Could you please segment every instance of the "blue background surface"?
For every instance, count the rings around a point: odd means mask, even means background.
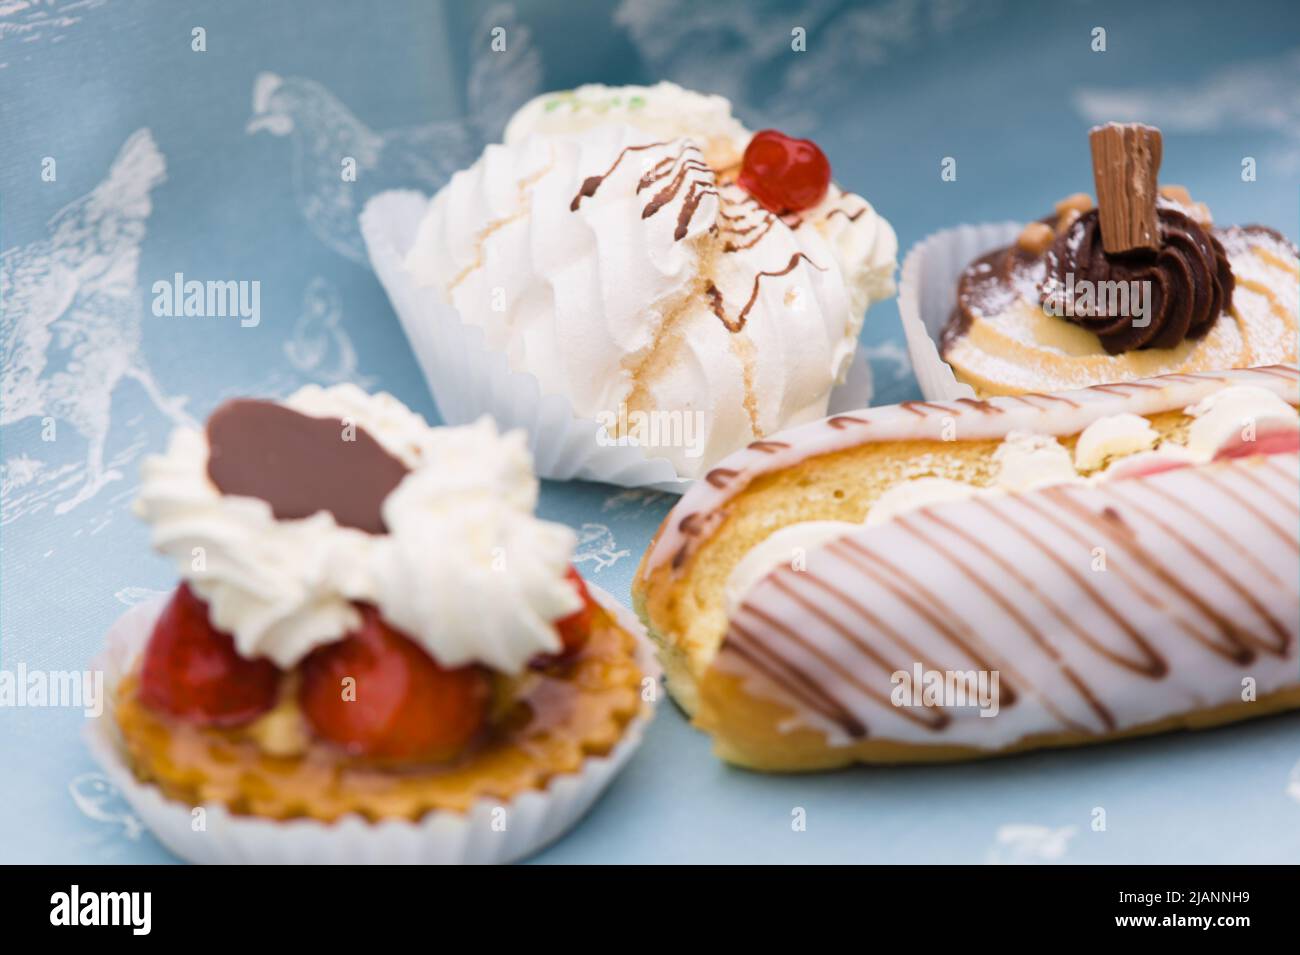
[[[399,185],[432,190],[496,136],[510,110],[532,93],[588,82],[675,82],[728,95],[744,122],[816,137],[841,184],[868,197],[896,226],[902,251],[933,230],[956,223],[1037,217],[1063,194],[1092,188],[1085,129],[1097,120],[1147,119],[1165,130],[1164,182],[1182,182],[1224,222],[1263,222],[1295,237],[1300,158],[1300,9],[1294,2],[1062,3],[891,0],[862,4],[644,2],[376,3],[234,0],[219,5],[111,0],[0,3],[0,239],[7,285],[1,303],[5,389],[0,451],[0,668],[82,669],[125,606],[172,587],[175,579],[129,511],[142,455],[162,448],[174,419],[201,416],[230,394],[282,395],[307,382],[353,381],[392,392],[434,421],[437,413],[377,281],[364,261],[353,217],[370,194]],[[1300,716],[1074,752],[1048,753],[965,766],[855,771],[814,777],[763,777],[724,767],[672,706],[664,706],[640,753],[588,820],[538,861],[1300,862]],[[173,858],[137,826],[121,797],[105,789],[79,739],[80,710],[0,708],[0,861],[158,862]],[[581,529],[580,570],[624,600],[636,561],[672,499],[589,484],[546,485],[541,513]],[[154,317],[149,287],[179,271],[194,279],[261,281],[261,323]],[[893,302],[872,309],[863,335],[883,403],[917,396]],[[249,132],[255,82],[264,71],[279,75],[292,96],[269,131]],[[490,54],[488,29],[506,26],[509,56]],[[357,183],[340,182],[339,156],[361,161]],[[808,30],[808,52],[790,52],[792,27]],[[87,484],[101,441],[105,482]],[[957,181],[939,180],[944,156],[957,158]],[[1106,52],[1089,49],[1095,26],[1107,28]],[[1241,160],[1256,159],[1257,181],[1242,182]],[[206,29],[206,53],[191,50],[193,28]],[[806,810],[807,831],[792,831],[794,809]],[[1094,807],[1105,809],[1106,831],[1091,828]],[[41,440],[46,417],[56,421],[55,441]],[[45,158],[55,159],[56,179],[41,178]]]

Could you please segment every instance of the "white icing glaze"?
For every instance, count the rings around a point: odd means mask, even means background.
[[[808,554],[806,572],[780,567],[752,588],[733,618],[714,665],[743,677],[750,691],[790,706],[796,724],[822,730],[835,745],[863,738],[1001,748],[1033,734],[1072,731],[1099,735],[1242,699],[1242,680],[1251,677],[1260,695],[1299,684],[1300,574],[1300,455],[1281,454],[1229,460],[1127,480],[1069,484],[935,505],[875,527],[858,529]],[[919,664],[929,671],[998,671],[1002,695],[996,716],[982,719],[977,708],[924,709],[893,706],[891,674]]]
[[[1229,385],[1252,385],[1268,391],[1292,406],[1300,403],[1297,385],[1300,374],[1295,365],[1276,365],[1263,368],[1230,370],[1201,374],[1176,374],[1140,381],[1111,384],[1052,395],[1029,394],[984,400],[966,399],[946,403],[918,402],[864,410],[819,420],[757,442],[725,459],[705,479],[694,484],[672,510],[646,562],[646,574],[671,561],[680,566],[695,545],[710,534],[722,520],[726,503],[757,476],[786,468],[809,458],[874,441],[945,440],[954,421],[960,440],[1000,439],[1015,431],[1057,436],[1076,434],[1097,418],[1124,413],[1146,415],[1185,408]]]

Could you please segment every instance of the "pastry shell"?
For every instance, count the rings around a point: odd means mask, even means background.
[[[589,720],[580,756],[569,746],[537,750],[532,767],[522,750],[496,762],[490,778],[466,771],[424,788],[417,782],[381,793],[351,784],[333,793],[306,794],[277,788],[273,760],[225,775],[200,806],[166,794],[186,795],[185,774],[166,773],[164,784],[139,779],[118,723],[118,698],[162,608],[162,599],[135,607],[118,619],[107,635],[105,651],[90,665],[104,672],[108,701],[102,716],[86,723],[83,734],[94,758],[155,835],[174,853],[189,861],[207,863],[409,864],[504,863],[524,858],[558,838],[579,821],[634,753],[655,710],[660,672],[639,621],[607,593],[589,584],[589,591],[609,616],[609,634],[621,634],[634,645],[636,705],[612,705],[613,720]]]

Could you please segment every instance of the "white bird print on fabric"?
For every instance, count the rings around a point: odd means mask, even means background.
[[[141,355],[143,301],[138,285],[140,246],[152,208],[150,192],[165,179],[165,162],[148,129],[140,129],[125,141],[105,179],[90,192],[66,206],[48,222],[48,238],[6,250],[0,258],[0,340],[3,344],[0,369],[0,424],[9,425],[26,419],[52,417],[73,427],[87,441],[84,482],[74,496],[57,503],[56,512],[64,513],[96,494],[105,484],[122,476],[104,465],[104,450],[110,426],[113,392],[125,377],[139,384],[160,411],[179,424],[193,423],[183,410],[184,398],[164,396]]]
[[[18,55],[25,64],[41,57],[42,48],[65,40],[70,29],[80,23],[87,13],[103,6],[108,0],[1,0],[0,5],[0,41],[3,51],[0,55],[0,70],[11,66],[10,56]]]
[[[390,189],[419,189],[430,193],[441,187],[454,172],[473,163],[485,143],[495,139],[512,111],[541,90],[541,63],[527,27],[517,21],[512,7],[503,5],[489,9],[475,30],[467,91],[468,117],[385,131],[373,131],[324,86],[314,80],[265,72],[256,77],[253,92],[253,117],[246,126],[249,133],[264,131],[292,140],[292,188],[301,213],[316,236],[329,247],[360,264],[368,261],[357,218],[371,196]],[[498,26],[506,29],[507,49],[495,53],[490,47],[490,31]],[[343,178],[344,161],[355,161],[355,181]]]
[[[94,821],[119,827],[127,838],[133,840],[139,839],[145,828],[132,808],[115,786],[102,773],[90,772],[75,777],[69,785],[69,793],[76,807],[88,818]]]
[[[300,372],[324,383],[352,382],[362,387],[368,387],[374,380],[358,374],[356,350],[342,325],[343,313],[338,289],[324,277],[318,276],[309,281],[303,297],[303,309],[295,323],[292,335],[282,346],[291,365]]]
[[[616,539],[606,524],[595,523],[583,523],[577,532],[577,544],[573,558],[573,563],[579,565],[592,562],[596,573],[611,566],[621,559],[630,555],[630,551],[626,549],[618,549]]]
[[[668,509],[668,505],[676,501],[676,497],[665,492],[642,488],[633,488],[614,492],[608,496],[602,504],[601,511],[620,510],[626,508],[631,508],[638,512],[657,505],[666,513]]]
[[[1058,861],[1066,855],[1069,842],[1077,832],[1077,826],[1066,826],[1058,828],[1033,824],[1007,824],[999,827],[996,834],[996,846],[989,852],[989,862],[995,864],[1027,864]]]

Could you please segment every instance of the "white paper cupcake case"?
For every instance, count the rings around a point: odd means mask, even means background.
[[[950,365],[941,358],[938,349],[939,336],[955,305],[958,280],[965,268],[975,259],[995,249],[1013,244],[1023,228],[1023,223],[1004,222],[994,224],[964,225],[937,232],[914,245],[907,255],[902,269],[899,292],[899,309],[912,366],[925,399],[933,402],[975,396],[974,388],[958,381]]]
[[[655,710],[652,703],[643,704],[643,712],[629,723],[620,742],[608,756],[587,758],[580,772],[556,777],[545,791],[529,792],[507,803],[485,799],[475,803],[468,812],[434,811],[416,822],[394,820],[372,823],[353,815],[330,824],[309,820],[278,821],[231,815],[222,805],[205,805],[205,830],[193,831],[193,807],[167,799],[155,785],[139,782],[129,768],[113,712],[112,692],[146,644],[166,597],[130,608],[109,630],[105,649],[90,665],[104,671],[108,700],[103,715],[86,723],[82,734],[94,758],[152,832],[171,851],[187,861],[212,864],[480,864],[507,863],[524,858],[559,838],[579,821],[634,753]],[[589,593],[638,639],[637,661],[644,675],[660,680],[661,672],[641,623],[611,595],[588,582]],[[505,828],[501,829],[500,808],[505,808]]]
[[[463,321],[456,310],[440,301],[434,289],[417,285],[404,264],[430,200],[417,191],[388,191],[369,200],[359,221],[372,266],[386,291],[445,423],[455,425],[470,423],[487,414],[504,430],[520,428],[527,433],[536,471],[540,477],[557,480],[583,479],[630,487],[649,487],[681,494],[691,484],[665,459],[646,456],[644,449],[602,441],[604,429],[593,419],[579,417],[567,397],[542,393],[538,379],[532,374],[512,370],[504,353],[486,347],[482,330]],[[860,348],[844,383],[832,391],[830,414],[866,407],[872,394],[870,366]]]

